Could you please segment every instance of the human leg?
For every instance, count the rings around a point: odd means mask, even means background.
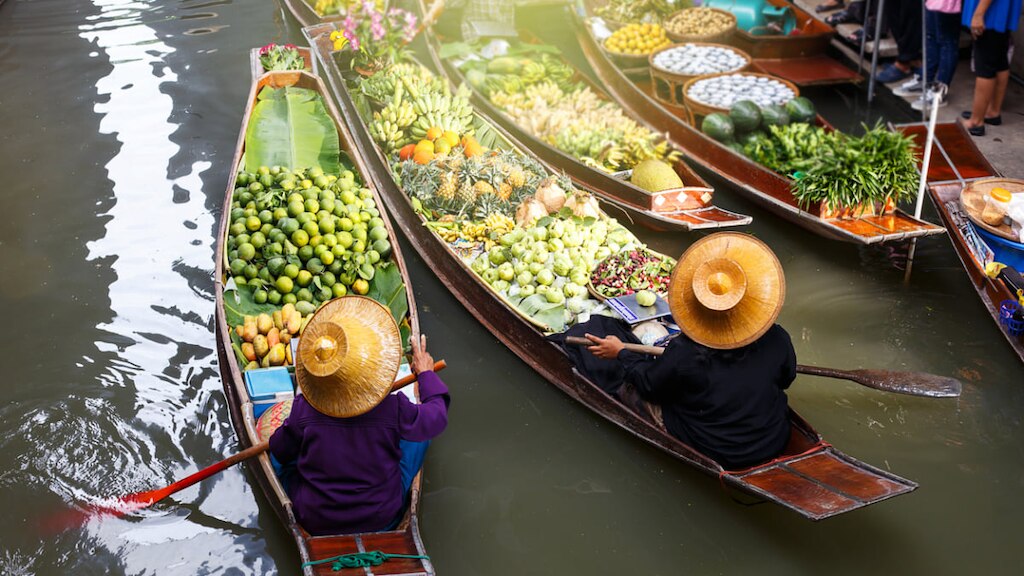
[[[897,59],[897,66],[906,71],[920,63],[922,40],[922,0],[900,0],[898,1],[886,2],[885,7],[890,31],[897,45],[898,52]]]
[[[935,82],[939,66],[940,49],[939,38],[940,33],[939,26],[939,13],[931,10],[927,10],[925,15],[926,19],[926,39],[925,37],[927,68],[925,76],[926,83]]]
[[[951,86],[959,59],[960,21],[960,15],[936,12],[936,47],[937,56],[934,57],[937,67],[934,80]],[[928,51],[929,69],[933,58],[931,49]]]
[[[400,449],[401,453],[400,466],[402,484],[404,495],[409,492],[412,482],[416,475],[422,467],[430,441],[416,442],[412,442],[404,440],[400,440]]]
[[[986,118],[994,119],[1000,116],[1003,97],[1005,96],[1005,86],[1008,79],[1009,63],[1008,59],[1009,33],[986,30],[975,41],[973,56],[975,72],[977,77],[971,115],[964,124],[975,135],[983,135]],[[998,93],[1000,82],[1003,83],[1002,94]]]
[[[995,85],[993,91],[993,95],[988,108],[985,113],[986,118],[995,118],[1001,116],[1001,109],[1008,85],[1009,75],[1009,69],[997,73],[995,80]]]

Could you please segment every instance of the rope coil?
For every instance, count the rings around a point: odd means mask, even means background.
[[[363,568],[379,566],[388,560],[393,559],[410,559],[429,560],[429,556],[422,555],[390,554],[378,550],[374,551],[344,554],[320,560],[304,562],[301,566],[303,568],[330,563],[332,571],[339,571],[350,568]]]

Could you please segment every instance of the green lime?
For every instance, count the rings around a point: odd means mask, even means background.
[[[332,248],[337,245],[337,237],[332,233],[323,235],[323,242],[328,248]]]
[[[281,227],[282,232],[288,235],[292,234],[299,229],[301,225],[297,219],[293,218],[287,218]]]
[[[307,234],[310,237],[317,235],[320,233],[319,225],[315,221],[311,220],[303,224],[302,228]]]
[[[386,239],[388,235],[386,228],[382,226],[378,226],[371,229],[368,236],[369,240],[374,241],[379,240]]]
[[[295,279],[300,271],[299,267],[295,264],[288,263],[284,266],[283,271],[284,276],[290,279]],[[290,290],[285,290],[281,289],[282,293],[290,292]]]
[[[286,208],[282,207],[278,207],[273,210],[272,215],[272,221],[276,222],[288,217],[288,212]]]
[[[391,245],[388,240],[384,239],[373,241],[372,246],[373,250],[379,253],[382,258],[386,258],[390,255],[391,251]]]
[[[286,304],[293,304],[293,305],[297,302],[297,298],[295,294],[291,293],[287,293],[282,296],[282,301]]]
[[[353,229],[354,225],[353,221],[347,217],[343,217],[339,219],[337,226],[339,228],[343,231],[350,231]]]
[[[337,276],[343,272],[344,268],[344,263],[340,260],[334,260],[336,261],[329,266],[329,271]]]
[[[237,276],[243,273],[243,271],[246,265],[245,261],[241,259],[235,259],[230,262],[229,268],[231,276]]]
[[[324,286],[331,287],[336,283],[336,277],[332,272],[328,271],[324,271],[320,277],[321,284]]]
[[[316,199],[310,198],[305,201],[305,209],[307,212],[314,213],[318,212],[320,208],[319,203]]]
[[[230,221],[235,222],[244,216],[244,209],[240,208],[234,208],[231,210]]]
[[[294,193],[289,194],[287,200],[287,204],[298,203],[304,203],[305,199],[301,193],[297,192],[292,192]]]
[[[332,198],[321,198],[320,203],[321,210],[333,214],[334,211],[337,205],[336,201]],[[326,190],[323,194],[333,194]]]
[[[319,234],[311,236],[310,240],[309,245],[315,247],[321,246],[323,242],[323,237]]]
[[[254,302],[257,304],[265,304],[268,300],[269,295],[267,291],[263,289],[257,289],[253,295]]]
[[[271,289],[268,294],[268,299],[269,303],[275,305],[279,305],[282,299],[282,295],[279,291],[275,289]]]
[[[352,234],[346,231],[342,231],[336,235],[337,237],[338,246],[348,249],[353,243],[354,239]]]
[[[272,222],[273,218],[273,213],[269,210],[262,210],[257,216],[263,224]]]
[[[318,166],[314,166],[316,167],[312,167],[307,171],[306,176],[308,178],[314,179],[320,176],[325,175],[323,169]]]
[[[327,187],[330,183],[327,177],[321,174],[321,175],[316,176],[313,180],[314,185],[318,187],[323,188]]]
[[[328,266],[334,262],[335,258],[334,254],[328,249],[322,253],[318,256],[324,265]]]
[[[300,227],[313,220],[313,215],[306,212],[302,212],[296,219]]]
[[[253,196],[251,192],[250,193],[247,188],[246,191],[238,194],[236,198],[241,206],[245,206],[253,201]]]
[[[250,235],[246,233],[243,233],[234,238],[236,245],[240,245],[244,243],[248,243],[250,239]]]
[[[234,237],[242,234],[246,232],[246,227],[244,221],[233,223],[229,228],[229,234]]]
[[[366,252],[367,260],[370,264],[375,264],[379,261],[381,257],[379,253],[375,250],[372,249]]]
[[[341,258],[345,256],[348,250],[339,244],[330,249],[335,258]]]
[[[309,286],[312,281],[312,274],[307,270],[300,270],[296,279],[296,281],[300,287],[304,287]]]
[[[371,229],[379,227],[384,227],[384,220],[378,217],[373,217],[368,224]]]
[[[247,243],[240,244],[238,250],[238,257],[246,261],[250,261],[255,257],[256,251],[255,247],[251,243],[245,242]]]
[[[236,186],[245,186],[249,184],[250,179],[248,174],[240,171],[236,177]]]
[[[307,288],[302,288],[296,293],[296,297],[298,301],[307,302],[312,302],[313,298],[311,291]]]
[[[274,257],[269,260],[267,264],[267,268],[272,275],[277,276],[281,275],[287,263],[285,259],[281,257]]]
[[[262,191],[264,187],[260,182],[256,181],[252,182],[248,185],[248,191],[253,194]]]
[[[269,237],[269,234],[275,229],[271,223],[266,223],[262,225],[259,231],[266,237]]]
[[[354,239],[363,241],[365,242],[368,238],[367,230],[364,225],[360,225],[353,229],[352,234]]]
[[[268,174],[265,174],[260,177],[259,183],[263,185],[264,188],[270,188],[274,183],[273,177]]]
[[[319,221],[319,232],[322,234],[330,234],[335,232],[335,223],[333,215],[329,215],[329,217]]]
[[[307,261],[305,267],[311,274],[316,275],[322,273],[325,269],[324,263],[318,258],[314,257]]]
[[[298,252],[298,257],[304,262],[310,260],[315,254],[315,248],[309,245],[307,245],[300,248]]]
[[[247,285],[247,281],[244,275],[239,275],[234,277],[234,281],[236,285],[240,286],[244,286]]]
[[[296,230],[291,236],[291,241],[297,246],[301,248],[307,244],[309,240],[309,236],[307,232],[303,230]]]
[[[324,286],[314,292],[314,297],[317,301],[321,302],[325,302],[331,299],[333,295],[332,289],[326,286]]]
[[[339,282],[340,283],[336,283],[332,286],[332,290],[334,297],[339,297],[337,298],[344,297],[347,293],[347,289],[345,285]]]
[[[258,267],[254,264],[247,264],[243,270],[243,274],[247,280],[253,279],[257,277],[259,272]]]
[[[331,250],[325,244],[321,243],[314,247],[314,256],[319,257],[325,252]]]
[[[266,245],[266,238],[262,232],[257,231],[251,235],[250,242],[254,248],[258,250],[262,248]]]
[[[351,250],[356,253],[360,253],[364,252],[365,248],[365,241],[360,239],[356,239],[351,246]]]
[[[334,191],[326,187],[321,187],[324,188],[319,195],[319,200],[322,206],[326,200],[336,200],[337,197]]]
[[[261,166],[257,168],[257,173],[261,176],[270,174],[270,170],[269,167],[265,166]]]
[[[275,285],[278,291],[279,291],[283,294],[287,294],[291,292],[293,288],[293,281],[291,277],[285,276],[281,276],[276,279]]]
[[[285,177],[280,181],[279,185],[283,190],[288,191],[295,189],[296,184],[294,179],[289,177]]]
[[[257,216],[252,216],[247,218],[245,224],[246,229],[251,232],[254,231],[259,230],[263,223]]]
[[[291,202],[288,204],[287,211],[288,215],[292,217],[296,217],[300,214],[304,212],[304,205],[300,202]]]

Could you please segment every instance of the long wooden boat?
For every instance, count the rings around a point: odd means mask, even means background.
[[[341,15],[335,15],[323,17],[318,14],[314,8],[315,0],[284,0],[284,3],[292,14],[299,22],[303,27],[314,25],[314,24],[342,19]]]
[[[917,484],[847,456],[822,440],[819,434],[795,412],[790,412],[791,436],[789,444],[780,458],[746,470],[730,471],[646,420],[583,376],[574,368],[562,348],[548,340],[537,326],[516,313],[433,232],[427,227],[407,196],[393,178],[389,163],[369,136],[342,74],[332,62],[329,35],[332,25],[322,25],[303,29],[317,59],[317,65],[335,95],[384,198],[388,210],[409,241],[441,281],[478,321],[489,329],[493,335],[547,380],[583,405],[646,442],[721,480],[723,484],[784,506],[809,519],[818,520],[853,510],[914,490]]]
[[[753,58],[752,69],[767,72],[786,79],[800,86],[820,85],[859,82],[864,79],[859,73],[826,53],[835,35],[835,29],[788,0],[766,0],[767,4],[777,7],[787,7],[792,10],[796,21],[794,33],[787,35],[755,35],[738,28],[722,42],[741,49]],[[606,0],[585,0],[585,8],[589,16],[596,15],[595,9],[606,4]]]
[[[369,172],[356,148],[348,129],[320,78],[306,71],[271,72],[263,73],[257,57],[251,59],[254,77],[239,135],[224,200],[216,254],[216,332],[219,367],[232,422],[241,445],[247,448],[261,441],[254,416],[254,405],[246,388],[242,372],[234,354],[225,310],[226,260],[226,243],[236,174],[244,159],[246,129],[259,92],[265,87],[296,86],[313,90],[321,95],[338,131],[342,150],[347,151],[359,174],[366,178]],[[413,481],[409,510],[396,530],[370,533],[310,536],[297,521],[289,498],[273,469],[268,454],[264,453],[250,463],[248,468],[280,520],[295,540],[301,563],[326,559],[343,554],[380,550],[386,553],[426,557],[418,525],[421,473]],[[433,575],[434,571],[429,559],[391,559],[378,566],[359,572],[368,575]],[[418,333],[418,321],[414,297],[398,243],[393,241],[392,260],[399,268],[405,286],[409,312],[408,320],[413,333]],[[303,567],[303,574],[309,576],[334,573],[327,564]],[[394,228],[382,209],[380,215],[390,235],[394,239]],[[384,206],[379,194],[375,190],[374,198],[378,206]]]
[[[680,158],[673,167],[685,186],[681,189],[653,193],[640,189],[624,178],[591,167],[536,136],[515,122],[505,113],[492,104],[483,94],[474,88],[472,102],[483,115],[500,125],[518,141],[523,143],[546,164],[557,171],[566,173],[579,186],[593,190],[602,198],[643,218],[641,221],[656,229],[710,230],[749,224],[753,218],[711,205],[713,191],[709,184],[699,176]],[[450,61],[440,58],[437,36],[430,35],[426,42],[433,64],[456,84],[465,83],[465,76]],[[611,101],[610,97],[587,77],[577,73],[579,79],[587,82],[593,92],[603,99]],[[634,118],[641,125],[657,133],[661,132],[658,128]],[[426,8],[420,0],[421,10]]]
[[[1000,176],[999,172],[991,165],[959,122],[937,124],[927,179],[927,192],[949,232],[950,240],[977,294],[1011,347],[1024,363],[1024,339],[1009,334],[999,321],[999,306],[1002,301],[1016,299],[1015,295],[1003,280],[992,278],[985,274],[985,262],[977,244],[971,241],[970,223],[960,203],[960,195],[965,185],[976,180]],[[902,131],[913,136],[923,148],[926,142],[927,126],[921,123],[896,126]]]
[[[692,124],[693,118],[688,109],[667,105],[656,98],[649,77],[629,77],[606,57],[587,22],[575,18],[577,35],[585,56],[602,84],[625,107],[651,124],[660,126],[674,143],[687,153],[687,157],[702,168],[727,180],[736,191],[780,217],[827,238],[859,244],[872,244],[902,240],[942,233],[943,228],[918,219],[898,209],[893,214],[869,215],[845,219],[820,217],[818,213],[802,209],[790,190],[793,181],[758,164],[707,136]]]

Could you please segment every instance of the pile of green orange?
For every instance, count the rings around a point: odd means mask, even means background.
[[[318,168],[305,170],[262,166],[255,173],[238,172],[233,198],[227,246],[229,272],[236,284],[252,286],[254,302],[275,304],[305,302],[316,304],[351,293],[366,294],[378,264],[387,261],[391,251],[388,232],[369,189],[360,186],[353,172],[346,170],[341,175],[325,174]]]

